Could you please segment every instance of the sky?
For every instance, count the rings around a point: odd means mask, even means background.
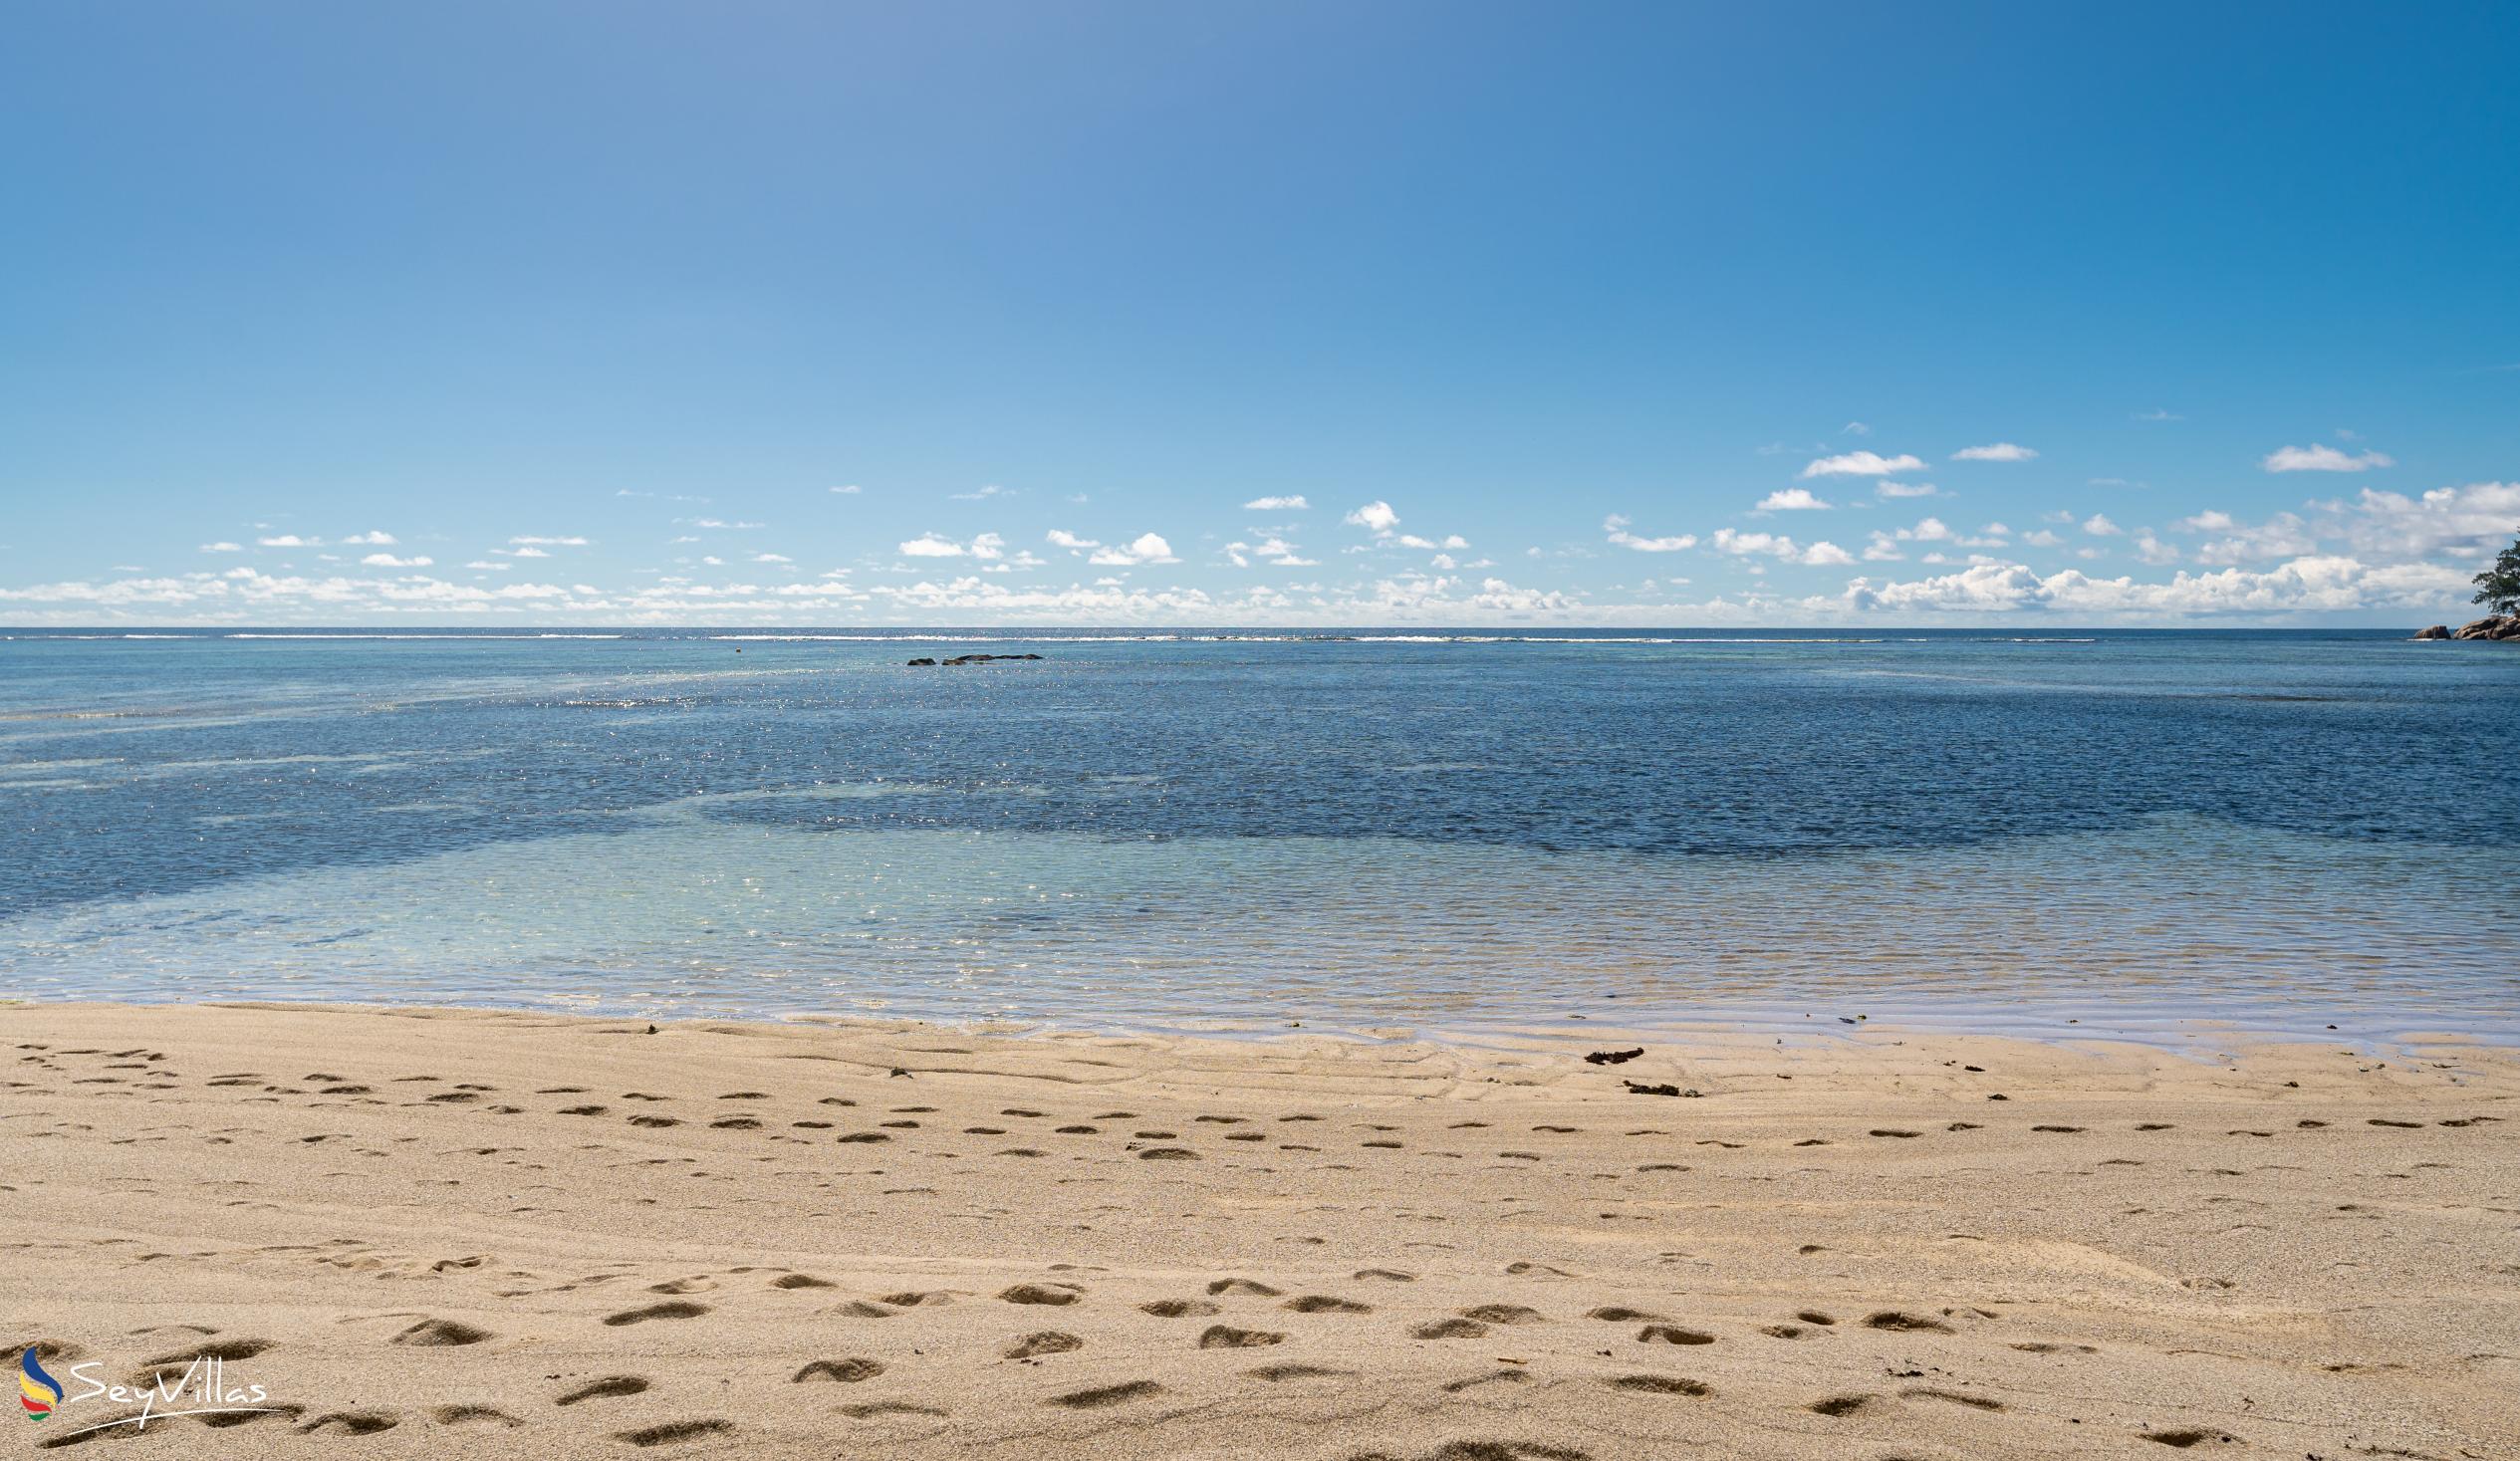
[[[2419,624],[2473,616],[2467,581],[2520,526],[2520,8],[2505,5],[2144,4],[973,3],[152,3],[13,6],[0,97],[0,624],[1068,624],[1230,625]]]

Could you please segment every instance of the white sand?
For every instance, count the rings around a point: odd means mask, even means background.
[[[2520,1452],[2520,1058],[2447,1040],[2386,1062],[2340,1045],[2251,1046],[2229,1065],[2126,1046],[2063,1047],[1871,1031],[1795,1044],[1711,1033],[1613,1068],[1580,1060],[1617,1037],[1533,1038],[1506,1052],[1331,1042],[980,1036],[920,1025],[667,1025],[479,1012],[46,1005],[0,1008],[10,1071],[0,1092],[0,1340],[46,1342],[50,1370],[126,1382],[149,1361],[224,1352],[226,1385],[261,1384],[282,1414],[126,1425],[81,1441],[118,1455],[1088,1457],[1496,1458],[2214,1456],[2463,1458]],[[9,1443],[31,1448],[134,1408],[75,1398]],[[1695,1088],[1699,1099],[1631,1095],[1625,1081]]]

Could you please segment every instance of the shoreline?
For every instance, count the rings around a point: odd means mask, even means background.
[[[990,1032],[887,1021],[645,1021],[468,1009],[29,1004],[0,1006],[12,1070],[0,1092],[10,1263],[0,1266],[1,1339],[115,1380],[207,1351],[283,1409],[208,1431],[192,1417],[118,1436],[132,1453],[405,1456],[830,1455],[835,1448],[905,1457],[1528,1457],[2151,1454],[2205,1443],[2222,1456],[2496,1453],[2520,1442],[2503,1395],[2520,1375],[2520,1051],[2448,1037],[2385,1059],[2338,1044],[2234,1042],[2220,1061],[2104,1039],[2052,1044],[1870,1027],[1805,1041],[1731,1031],[1598,1066],[1583,1055],[1621,1048],[1609,1026],[1536,1031],[1508,1046]],[[114,1415],[96,1398],[65,1405],[42,1438]]]
[[[1679,1006],[1668,997],[1560,996],[1486,1014],[1456,1014],[1412,1021],[1371,1018],[1372,1009],[1330,1019],[1317,1010],[1300,1019],[1271,1014],[1188,1019],[925,1013],[882,1009],[713,1012],[642,1006],[414,1000],[294,999],[247,995],[154,999],[83,998],[23,992],[0,995],[0,1011],[21,1008],[235,1009],[503,1016],[572,1020],[836,1029],[923,1029],[946,1035],[996,1039],[1153,1039],[1244,1043],[1320,1039],[1381,1046],[1411,1044],[1477,1050],[1621,1040],[1673,1045],[1753,1039],[1847,1040],[1862,1036],[1992,1039],[2036,1046],[2123,1045],[2199,1058],[2234,1047],[2349,1044],[2394,1057],[2442,1043],[2520,1052],[2520,1010],[2485,1018],[2430,1006],[2382,1009],[2308,1005],[2279,999],[2223,1004],[2216,1019],[2177,1013],[2195,1007],[2197,996],[2165,993],[2149,1000],[1890,999],[1851,997],[1705,997],[1687,1005],[1688,1012],[1636,1020],[1636,1008]]]

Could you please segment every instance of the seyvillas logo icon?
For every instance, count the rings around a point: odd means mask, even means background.
[[[31,1420],[42,1422],[52,1415],[56,1406],[63,1401],[64,1387],[42,1365],[34,1348],[30,1347],[23,1352],[20,1363],[21,1375],[20,1381],[21,1405]]]

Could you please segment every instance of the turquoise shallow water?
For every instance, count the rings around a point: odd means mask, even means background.
[[[2508,895],[2520,789],[2520,652],[2354,633],[1451,636],[1361,631],[1356,638],[926,635],[823,637],[679,631],[607,637],[7,637],[0,659],[0,986],[22,998],[428,1000],[653,1014],[890,1013],[1119,1026],[1467,1027],[1573,1016],[1635,1024],[1850,1010],[1973,1024],[2131,1026],[2185,1017],[2300,1028],[2520,1030],[2520,900]],[[1041,662],[912,670],[904,658],[977,649],[1041,651]]]

